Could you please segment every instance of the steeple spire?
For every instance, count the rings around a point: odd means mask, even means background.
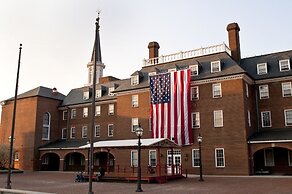
[[[99,83],[99,78],[103,76],[103,70],[105,67],[105,66],[102,62],[101,52],[100,39],[99,30],[100,26],[99,24],[100,16],[99,18],[100,11],[98,12],[98,16],[96,19],[96,28],[97,32],[96,37],[94,44],[91,60],[87,65],[88,71],[88,85],[92,85],[93,83],[93,70],[95,58],[96,58],[96,83]]]

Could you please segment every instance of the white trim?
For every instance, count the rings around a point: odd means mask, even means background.
[[[283,143],[292,142],[292,140],[268,140],[264,141],[265,140],[261,141],[249,141],[246,143],[253,144],[268,143]]]
[[[77,116],[77,112],[76,108],[72,108],[74,109],[71,109],[70,119],[71,117],[71,119],[75,119]],[[73,113],[75,112],[75,117]],[[74,117],[73,118],[73,116],[74,116]]]
[[[199,74],[199,70],[198,65],[190,65],[189,68],[191,71],[191,76],[197,76]]]
[[[94,132],[94,137],[100,137],[101,129],[100,125],[95,125],[95,132],[94,130],[95,134]],[[97,130],[97,126],[99,126],[99,135],[97,136],[96,134]]]
[[[283,82],[281,83],[282,89],[282,97],[291,97],[292,95],[292,91],[291,82]],[[289,85],[290,95],[285,96],[284,91],[285,91],[284,88],[284,84],[288,84]]]
[[[223,110],[214,110],[213,113],[213,123],[214,121],[213,126],[216,128],[225,126],[224,125]],[[222,119],[221,119],[219,124],[216,124],[216,120],[215,122],[216,118],[215,117],[216,113],[220,114],[219,117],[220,115]]]
[[[139,118],[137,117],[133,118],[131,120],[131,132],[135,132],[134,127],[135,126],[137,126],[138,128],[139,122]]]
[[[245,83],[245,87],[246,95],[247,99],[249,96],[249,84],[247,83]]]
[[[47,114],[48,116],[48,124],[46,124],[45,125],[44,120],[43,118],[42,130],[42,138],[40,139],[45,140],[50,140],[50,136],[51,124],[51,114],[49,112],[45,112],[43,115],[43,117]],[[47,137],[44,138],[43,136],[44,128],[47,128]]]
[[[148,155],[148,165],[152,167],[156,167],[157,165],[157,151],[155,150],[149,150]],[[151,156],[150,152],[155,152],[155,165],[153,165],[155,166],[151,165],[151,160],[150,156]]]
[[[200,165],[195,166],[194,161],[195,157],[194,159],[194,151],[198,151],[199,153],[199,149],[192,149],[192,167],[200,167]],[[198,152],[199,158],[198,158],[199,160],[200,156]]]
[[[96,105],[95,110],[95,116],[100,116],[101,114],[101,105]],[[97,115],[97,110],[100,110],[98,112],[100,113],[98,114]]]
[[[248,110],[247,113],[247,122],[249,127],[251,127],[251,119],[250,110]]]
[[[131,76],[130,80],[131,78],[131,85],[134,86],[139,84],[139,75],[133,75],[135,76]]]
[[[86,126],[82,126],[82,138],[87,138],[88,134],[87,135],[88,131],[88,127]],[[86,131],[86,132],[85,133],[85,131]],[[85,137],[85,135],[86,135],[86,136]]]
[[[70,128],[70,139],[75,139],[76,137],[76,127],[74,126]],[[72,137],[72,129],[74,129],[74,137]]]
[[[114,124],[108,124],[108,137],[113,137],[114,135]],[[110,126],[112,126],[112,135],[109,134],[110,131],[109,130]]]
[[[62,128],[61,131],[62,133],[61,136],[62,134],[61,139],[68,139],[67,138],[67,128]],[[64,138],[64,131],[66,131],[66,137]]]
[[[263,75],[268,73],[267,68],[267,63],[260,63],[258,64],[257,65],[257,75]],[[264,71],[262,72],[264,73],[260,73],[259,69],[260,70],[259,66],[263,66]]]
[[[219,60],[215,61],[212,61],[211,64],[211,73],[214,73],[222,71],[221,70],[221,61]],[[214,69],[216,66],[214,65],[218,65],[218,70],[214,71]]]
[[[62,116],[63,120],[66,120],[68,119],[68,110],[63,110],[63,118]],[[65,113],[67,113],[67,118],[65,119]]]
[[[288,125],[287,123],[286,112],[288,111],[292,111],[292,109],[285,109],[284,112],[285,122],[285,126],[292,126],[292,123]]]
[[[272,127],[271,111],[262,111],[261,114],[261,120],[262,128]],[[270,125],[268,126],[264,126],[263,115],[265,113],[269,113],[269,117]]]
[[[284,59],[286,60],[279,60],[279,71],[281,72],[290,71],[290,60],[288,59]],[[288,63],[287,66],[288,64],[288,69],[287,70],[283,70],[282,66],[284,65],[281,63],[286,62]]]
[[[292,166],[292,150],[289,150],[288,148],[288,166]]]
[[[199,86],[191,86],[190,92],[191,90],[190,94],[191,92],[191,101],[194,101],[199,100]],[[195,89],[196,93],[194,91]]]
[[[131,103],[132,107],[138,107],[139,105],[139,95],[137,94],[133,95],[132,94],[132,98]]]
[[[191,114],[191,118],[192,128],[200,128],[200,112],[192,112]],[[194,119],[196,122],[197,116],[198,114],[198,126],[194,126],[193,123],[194,125]]]
[[[115,110],[114,112],[115,107],[114,104],[109,104],[108,107],[108,115],[114,115],[114,114]]]
[[[88,107],[83,107],[83,118],[87,118],[88,116],[88,109],[89,111]]]
[[[136,150],[131,150],[131,167],[137,167],[138,165],[138,151]],[[133,164],[133,157],[134,153],[137,157],[137,160],[134,161],[137,161],[137,164]]]
[[[213,84],[212,85],[212,90],[213,98],[222,98],[222,90],[221,83],[215,83]],[[215,88],[218,87],[219,89],[219,95],[215,95]]]
[[[286,77],[273,78],[269,79],[259,80],[255,81],[255,84],[265,84],[275,82],[279,82],[283,81],[290,80],[292,79],[292,76],[284,76]]]
[[[218,168],[224,168],[225,166],[225,153],[224,148],[215,148],[215,167]],[[223,166],[217,166],[217,152],[216,151],[218,150],[223,150]]]
[[[261,100],[264,99],[269,99],[269,87],[266,83],[266,85],[259,85],[259,96]],[[267,95],[262,95],[266,93],[267,93]]]

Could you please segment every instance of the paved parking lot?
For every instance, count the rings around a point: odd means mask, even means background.
[[[220,177],[210,176],[204,177],[205,181],[200,183],[197,176],[189,176],[189,178],[171,181],[164,184],[142,184],[143,193],[175,194],[251,194],[292,194],[292,176],[274,177],[273,176],[267,177],[262,176],[260,177],[253,176],[249,177]],[[88,191],[88,183],[74,183],[75,173],[57,172],[26,172],[22,174],[12,174],[12,189],[19,189],[35,191],[49,192],[61,194],[86,194]],[[93,182],[93,190],[95,194],[112,194],[116,193],[123,194],[127,194],[136,193],[136,183],[119,183],[97,182]],[[7,176],[6,174],[0,174],[0,187],[5,189]]]

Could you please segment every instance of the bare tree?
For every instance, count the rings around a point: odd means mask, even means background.
[[[9,145],[5,144],[1,144],[0,147],[0,169],[3,168],[4,168],[8,167],[9,161]]]

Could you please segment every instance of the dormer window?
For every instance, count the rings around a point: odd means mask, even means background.
[[[189,68],[191,71],[191,76],[197,76],[199,72],[198,71],[198,65],[191,65],[193,66],[189,66]]]
[[[114,96],[114,93],[112,93],[115,89],[115,87],[110,87],[108,90],[108,95],[110,96]]]
[[[133,75],[135,76],[131,76],[131,85],[138,85],[139,83],[139,75]]]
[[[88,100],[89,98],[89,91],[84,91],[83,94],[83,100]]]
[[[284,71],[289,71],[290,69],[290,63],[289,59],[285,59],[287,60],[280,60],[279,63],[279,67],[281,72]]]
[[[261,64],[257,64],[257,74],[260,75],[267,74],[267,63],[259,63]]]
[[[211,62],[211,73],[214,73],[222,71],[221,70],[221,65],[220,61],[215,61]]]
[[[96,98],[100,98],[102,95],[102,91],[103,90],[99,89],[97,90],[96,91]]]
[[[175,72],[176,70],[176,68],[171,68],[173,69],[168,69],[168,72]]]
[[[156,72],[149,72],[148,75],[149,77],[152,76],[156,75]]]

